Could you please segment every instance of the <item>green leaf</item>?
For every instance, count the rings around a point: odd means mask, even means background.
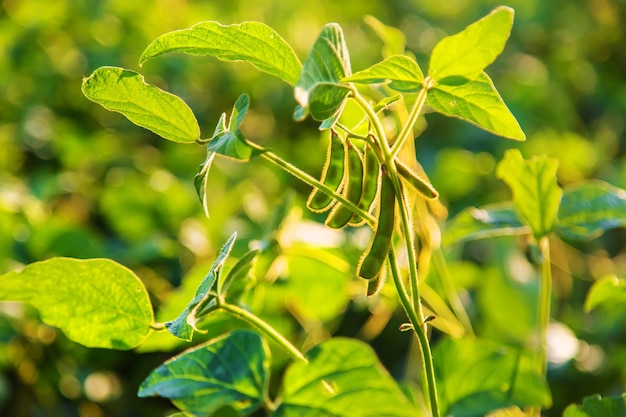
[[[67,258],[53,258],[48,260],[31,264],[20,271],[13,271],[0,276],[0,300],[24,302],[36,308],[45,323],[60,328],[69,339],[86,346],[124,350],[134,348],[143,342],[150,332],[153,319],[152,306],[146,290],[140,279],[129,269],[108,259],[96,259],[82,260]]]
[[[115,67],[102,67],[97,69],[87,78],[82,81],[82,92],[87,98],[101,105],[108,110],[121,113],[133,123],[147,129],[168,140],[181,143],[193,143],[200,137],[200,130],[196,119],[192,111],[183,100],[154,86],[145,83],[143,76],[133,71]]]
[[[364,17],[364,23],[372,29],[379,38],[383,41],[382,54],[384,58],[394,55],[400,55],[405,52],[406,38],[403,32],[399,29],[394,27],[388,26],[384,24],[373,16],[368,15]]]
[[[351,339],[334,338],[323,342],[307,353],[309,364],[298,362],[291,365],[287,370],[284,378],[282,399],[274,415],[276,417],[298,417],[304,415],[311,417],[325,416],[345,417],[420,416],[418,412],[403,394],[397,384],[381,365],[372,349],[365,343]]]
[[[168,330],[175,336],[187,341],[191,341],[194,331],[199,331],[196,326],[198,315],[205,306],[206,308],[212,299],[211,290],[233,246],[236,239],[236,233],[233,233],[222,248],[216,260],[211,267],[203,280],[199,286],[194,297],[189,303],[183,312],[174,320],[165,323]]]
[[[609,229],[626,226],[626,191],[622,189],[601,181],[594,180],[586,182],[578,187],[565,190],[559,209],[556,231],[561,238],[576,240],[586,240],[596,238]]]
[[[220,154],[237,160],[246,161],[263,151],[260,148],[251,144],[240,129],[241,125],[247,114],[249,107],[249,96],[243,93],[234,104],[228,126],[226,126],[225,118],[225,114],[222,115],[217,125],[213,136],[207,147],[208,151]]]
[[[528,233],[530,229],[519,220],[518,216],[513,207],[511,202],[497,204],[484,206],[479,208],[471,207],[466,208],[449,221],[445,229],[442,242],[443,246],[447,247],[456,243],[479,239],[501,236],[510,236]]]
[[[508,138],[521,141],[525,140],[525,135],[514,116],[507,107],[494,86],[492,81],[486,73],[480,73],[476,78],[472,79],[461,78],[450,84],[436,84],[434,88],[430,89],[427,98],[427,103],[436,111],[447,116],[462,119],[494,134]]]
[[[626,279],[611,275],[603,278],[593,284],[589,292],[585,301],[584,308],[585,312],[589,312],[599,306],[611,304],[623,304],[626,308]]]
[[[552,402],[546,381],[533,373],[531,357],[527,357],[510,348],[479,339],[462,339],[458,340],[446,339],[437,345],[433,351],[434,366],[437,378],[442,415],[467,416],[482,416],[495,409],[511,406],[548,406]]]
[[[295,98],[299,104],[293,116],[297,120],[303,120],[310,113],[315,120],[322,121],[332,116],[339,110],[350,90],[347,86],[341,84],[341,80],[351,74],[349,55],[341,27],[335,23],[325,25],[304,62],[303,68],[295,88]]]
[[[208,197],[210,193],[208,193],[208,178],[211,165],[215,155],[215,153],[211,151],[207,151],[207,156],[204,162],[200,166],[199,172],[194,178],[194,185],[198,196],[200,200],[205,214],[207,218],[210,217],[208,209]]]
[[[601,398],[600,395],[595,395],[584,398],[582,406],[572,404],[566,408],[563,417],[596,417],[600,416],[605,417],[620,417],[626,415],[626,395]]]
[[[553,228],[558,212],[562,194],[562,189],[558,186],[556,175],[558,167],[558,160],[548,158],[546,155],[537,156],[525,161],[518,149],[506,150],[503,160],[498,165],[496,174],[499,178],[503,179],[512,190],[515,208],[526,224],[530,226],[534,235],[538,239],[548,234]]]
[[[179,409],[197,416],[209,415],[223,406],[229,405],[245,414],[251,413],[262,405],[269,374],[268,347],[257,333],[246,330],[236,330],[231,333],[188,350],[166,362],[151,373],[142,383],[138,393],[139,397],[161,396],[170,399]]]
[[[188,29],[174,31],[161,35],[148,45],[142,54],[139,61],[140,65],[149,59],[170,52],[182,52],[193,55],[214,56],[223,61],[246,61],[261,71],[277,77],[293,86],[297,81],[301,69],[301,65],[291,46],[276,32],[268,26],[260,22],[244,22],[240,24],[228,25],[223,25],[217,22],[210,21],[200,23]]]
[[[226,295],[226,300],[232,302],[235,300],[245,291],[246,287],[250,285],[250,276],[255,268],[258,255],[260,255],[262,251],[259,249],[252,249],[244,254],[229,271],[228,274],[222,274],[218,277],[217,290],[218,294]]]
[[[481,73],[503,50],[512,28],[514,15],[513,9],[506,7],[498,7],[488,15],[467,27],[458,34],[443,38],[434,48],[430,58],[429,74],[432,79],[440,81],[448,77],[457,76],[473,78]]]
[[[394,55],[368,68],[343,79],[342,82],[353,82],[365,84],[381,83],[387,80],[391,81],[389,85],[390,88],[401,92],[416,92],[421,88],[424,77],[422,72],[415,60],[403,55]]]

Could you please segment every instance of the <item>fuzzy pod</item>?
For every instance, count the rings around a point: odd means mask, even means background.
[[[346,171],[346,166],[347,160],[345,143],[337,133],[332,130],[325,162],[322,171],[320,182],[337,192],[341,191],[342,186]],[[326,212],[334,205],[335,201],[332,197],[328,195],[316,188],[314,188],[308,198],[306,205],[312,211],[318,213]]]

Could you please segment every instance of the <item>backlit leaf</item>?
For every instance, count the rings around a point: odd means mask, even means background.
[[[192,111],[183,100],[154,86],[145,83],[143,76],[133,71],[115,67],[102,67],[97,69],[87,78],[82,81],[82,92],[87,98],[103,106],[108,110],[121,113],[135,124],[147,129],[168,140],[183,143],[194,143],[200,134],[198,123]]]
[[[288,368],[285,374],[282,399],[274,415],[276,417],[298,417],[304,415],[311,417],[333,416],[338,417],[378,417],[382,416],[409,417],[421,415],[404,396],[397,384],[381,365],[372,349],[365,343],[352,339],[334,338],[321,343],[307,353],[308,364],[299,361]]]
[[[562,189],[558,186],[556,175],[558,167],[558,160],[548,158],[546,155],[537,156],[525,161],[518,149],[511,149],[506,152],[502,161],[498,165],[496,175],[505,181],[512,190],[515,209],[527,225],[531,228],[535,238],[539,239],[552,231],[557,215],[562,194]]]
[[[584,306],[584,310],[588,312],[599,306],[605,305],[620,304],[626,307],[626,279],[612,275],[603,278],[593,284],[586,298]]]
[[[82,260],[67,258],[53,258],[48,260],[31,264],[19,271],[13,271],[0,276],[0,301],[17,301],[26,303],[36,308],[45,323],[60,328],[69,339],[86,346],[124,350],[138,346],[150,333],[153,320],[152,307],[146,289],[140,279],[129,269],[108,259],[94,259]]]
[[[200,166],[199,172],[194,178],[194,185],[198,196],[201,202],[205,215],[209,218],[208,203],[208,178],[210,170],[211,165],[215,155],[215,153],[211,151],[207,151],[207,157],[204,162]]]
[[[596,395],[584,398],[582,406],[572,404],[566,408],[563,417],[596,417],[600,416],[605,417],[620,417],[626,415],[626,395],[601,398],[600,395]]]
[[[138,393],[139,397],[161,396],[170,399],[178,408],[195,416],[206,416],[226,405],[233,407],[243,413],[249,413],[259,408],[263,402],[269,372],[268,347],[257,333],[246,330],[236,330],[229,334],[193,348],[167,361],[152,372],[142,383]]]
[[[438,82],[446,78],[459,76],[469,78],[473,78],[486,68],[503,50],[512,28],[514,13],[513,9],[506,7],[498,7],[488,15],[467,27],[458,34],[443,38],[434,48],[430,58],[429,76]]]
[[[149,44],[140,57],[140,64],[154,57],[171,52],[182,52],[193,55],[213,56],[224,61],[246,61],[259,70],[275,76],[293,86],[297,81],[301,69],[301,65],[293,50],[281,36],[268,26],[260,22],[244,22],[240,24],[224,25],[217,22],[210,21],[200,23],[188,29],[180,30],[167,33],[160,36]]]
[[[417,92],[423,83],[423,74],[417,63],[412,59],[407,56],[401,55],[394,55],[368,68],[343,79],[344,82],[353,82],[365,84],[381,83],[390,80],[389,87],[397,91],[404,92]]]
[[[427,98],[427,103],[436,111],[447,116],[454,117],[464,120],[496,135],[520,141],[525,140],[525,135],[514,116],[507,107],[494,86],[492,81],[486,73],[482,73],[473,79],[460,78],[450,84],[436,84],[434,88],[430,89]]]

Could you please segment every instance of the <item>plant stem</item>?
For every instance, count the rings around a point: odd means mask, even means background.
[[[452,309],[464,328],[466,334],[472,337],[475,336],[470,319],[461,300],[458,295],[445,259],[443,252],[440,247],[432,248],[432,259],[440,277],[443,289]]]
[[[271,326],[260,318],[252,313],[235,305],[224,302],[219,302],[219,308],[229,313],[238,318],[250,323],[269,337],[290,354],[293,358],[298,359],[308,364],[308,361],[303,354],[283,336],[279,333]]]
[[[428,338],[426,332],[426,326],[422,317],[418,315],[414,309],[401,277],[393,247],[388,256],[390,264],[392,277],[402,305],[417,336],[422,354],[423,367],[429,394],[430,406],[433,417],[439,417],[440,415],[432,354]]]
[[[410,112],[407,120],[392,147],[391,152],[392,157],[395,158],[405,141],[409,136],[421,112],[426,101],[428,89],[427,86],[428,84],[426,79],[425,81],[425,85],[419,92],[415,102]]]
[[[552,283],[550,252],[549,238],[546,235],[539,240],[539,245],[541,256],[541,280],[539,294],[538,316],[539,324],[539,343],[538,347],[536,369],[541,376],[545,376],[547,371],[547,335],[550,322],[550,315]]]

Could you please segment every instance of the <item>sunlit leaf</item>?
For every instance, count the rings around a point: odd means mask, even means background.
[[[520,220],[511,203],[501,203],[499,204],[489,205],[478,208],[473,207],[469,207],[463,210],[447,223],[443,236],[442,245],[447,246],[466,241],[501,236],[506,236],[522,234],[531,232],[529,227],[523,224]]]
[[[188,350],[166,362],[151,373],[142,383],[138,393],[139,397],[161,396],[170,399],[179,409],[197,416],[209,415],[223,406],[229,405],[244,413],[249,413],[260,407],[263,402],[269,372],[268,347],[257,333],[245,330],[236,330],[229,334]]]
[[[512,190],[515,209],[524,221],[532,229],[534,236],[538,239],[552,231],[557,215],[562,194],[562,189],[558,186],[556,175],[558,167],[558,160],[548,158],[546,155],[537,156],[525,161],[518,149],[514,149],[506,151],[502,161],[497,166],[497,176],[505,181]]]
[[[601,398],[600,395],[596,395],[584,398],[582,406],[572,404],[566,408],[563,417],[620,417],[626,415],[626,395]]]
[[[20,301],[33,306],[38,310],[43,321],[48,324],[59,328],[72,340],[85,346],[126,350],[138,346],[150,333],[153,320],[152,307],[146,289],[140,279],[129,269],[108,259],[98,259],[80,260],[68,258],[53,258],[48,260],[31,264],[19,271],[13,271],[0,276],[0,301]]]
[[[518,407],[508,407],[508,408],[497,410],[486,415],[486,417],[529,417]]]
[[[481,73],[476,78],[470,79],[461,78],[450,84],[436,84],[434,88],[430,89],[427,98],[427,102],[436,111],[447,116],[454,117],[464,120],[496,135],[516,140],[525,140],[525,135],[514,116],[507,107],[494,86],[492,81],[486,73]]]
[[[236,233],[233,233],[222,248],[216,260],[211,267],[198,288],[194,297],[189,303],[183,312],[174,320],[165,323],[168,330],[175,336],[187,341],[191,341],[194,331],[198,331],[196,325],[198,313],[211,302],[211,296],[210,292],[234,244],[236,237]]]
[[[626,279],[612,275],[603,278],[595,282],[589,291],[584,305],[584,309],[587,313],[599,306],[613,304],[621,304],[626,308]]]
[[[511,406],[547,406],[552,404],[547,382],[532,372],[532,360],[508,347],[497,345],[486,340],[468,339],[453,340],[445,339],[437,345],[433,351],[435,371],[439,381],[438,388],[442,415],[467,416],[481,416],[490,411]]]
[[[215,153],[211,151],[207,151],[207,156],[205,160],[200,166],[199,172],[194,178],[194,185],[198,196],[201,202],[205,215],[209,218],[208,203],[208,197],[211,193],[208,193],[208,178],[210,170],[211,165],[215,155]]]
[[[295,98],[299,104],[294,114],[295,120],[303,120],[310,113],[315,120],[322,121],[334,115],[342,105],[345,98],[350,91],[348,87],[341,84],[341,80],[351,74],[349,55],[341,27],[335,23],[325,25],[304,62],[302,71],[295,88]]]
[[[368,68],[343,79],[344,82],[353,82],[365,84],[381,83],[390,80],[389,87],[397,91],[404,92],[417,92],[423,83],[423,74],[415,60],[403,55],[394,55]]]
[[[593,180],[576,187],[565,190],[559,209],[556,231],[560,237],[575,240],[588,240],[599,236],[604,232],[613,228],[626,226],[626,191],[622,189],[601,181]]]
[[[304,415],[311,417],[333,416],[338,417],[378,417],[382,416],[407,417],[421,416],[405,397],[396,383],[381,365],[372,349],[366,344],[357,340],[336,338],[321,343],[306,354],[310,364],[298,362],[291,365],[287,370],[284,378],[282,399],[274,415],[276,417],[298,417]]]
[[[489,14],[466,28],[458,34],[443,38],[434,48],[430,58],[429,76],[438,82],[448,77],[457,76],[473,78],[491,64],[502,51],[510,34],[513,23],[514,13],[513,9],[506,7],[498,7]]]
[[[82,92],[87,98],[103,106],[108,110],[118,112],[122,114],[135,124],[147,129],[168,140],[183,143],[193,143],[199,138],[200,130],[196,119],[192,111],[183,100],[154,86],[145,83],[143,76],[133,71],[115,67],[102,67],[97,69],[87,78],[82,81]]]
[[[211,21],[199,23],[188,29],[169,32],[158,37],[145,49],[140,58],[140,64],[159,55],[171,52],[182,52],[193,55],[210,55],[224,61],[247,61],[259,70],[275,76],[293,86],[297,81],[301,69],[301,65],[293,50],[281,36],[268,26],[260,22],[244,22],[240,24],[226,25]]]

